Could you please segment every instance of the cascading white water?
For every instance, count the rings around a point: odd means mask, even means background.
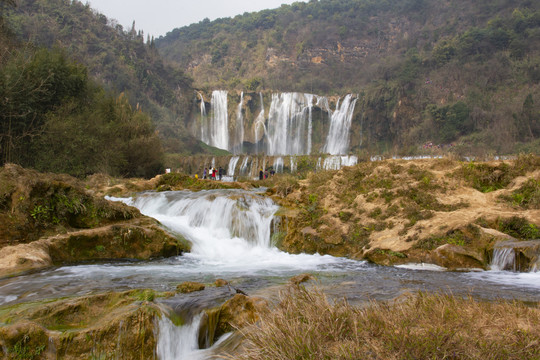
[[[242,109],[244,100],[243,92],[242,91],[240,102],[237,109],[236,120],[236,143],[234,147],[235,153],[235,154],[239,154],[242,153],[242,149],[244,138],[244,125]]]
[[[278,157],[274,159],[273,168],[276,173],[283,173],[284,163],[283,159],[282,157]]]
[[[291,173],[295,173],[297,170],[297,161],[296,157],[291,156],[290,159],[290,169]]]
[[[227,171],[227,175],[234,178],[236,166],[239,160],[239,156],[235,156],[231,158],[229,162]]]
[[[256,144],[257,142],[256,153],[259,153],[259,142],[263,135],[266,134],[265,116],[264,101],[262,91],[260,94],[260,99],[261,109],[254,123],[255,140]]]
[[[516,270],[515,265],[515,250],[511,247],[495,247],[494,249],[492,262],[490,268],[495,271],[511,270],[514,271]]]
[[[312,94],[304,94],[307,103],[308,109],[308,124],[307,145],[307,150],[306,154],[311,154],[312,148],[312,133],[313,129],[312,118],[312,112],[314,95]]]
[[[336,106],[336,110],[332,113],[330,127],[326,142],[323,148],[323,152],[335,155],[345,154],[348,152],[350,137],[349,133],[353,114],[357,98],[353,98],[353,94],[348,94],[340,105],[338,100]]]
[[[267,154],[272,155],[286,155],[307,154],[309,146],[308,134],[311,137],[308,124],[310,118],[308,116],[311,112],[309,111],[313,105],[313,95],[306,96],[305,94],[297,93],[282,93],[280,94],[273,94],[268,118],[267,135]]]
[[[201,140],[211,146],[226,150],[229,150],[229,133],[228,124],[227,101],[227,91],[220,90],[216,90],[212,92],[211,107],[211,112],[207,131],[202,132],[207,134],[206,138],[201,138]]]
[[[254,193],[238,190],[213,190],[193,193],[189,191],[149,193],[144,193],[133,199],[118,199],[138,208],[143,214],[155,218],[168,228],[182,235],[192,243],[191,252],[183,255],[182,259],[196,262],[198,271],[218,271],[222,273],[243,271],[281,271],[300,268],[312,268],[322,263],[332,263],[336,259],[325,256],[287,254],[270,245],[271,224],[278,207],[271,199]]]
[[[339,156],[329,156],[324,159],[324,162],[322,168],[325,170],[339,170],[341,167],[341,157]]]
[[[345,166],[352,166],[356,165],[358,161],[358,156],[329,156],[325,158],[321,169],[327,170],[338,170]],[[317,169],[321,168],[321,160],[319,157],[319,161],[317,165]]]
[[[240,165],[240,170],[239,175],[244,176],[246,176],[248,173],[248,163],[251,157],[247,156],[243,159],[241,166]]]
[[[207,131],[208,126],[207,121],[206,112],[206,108],[204,98],[203,96],[199,91],[198,94],[200,96],[201,102],[200,106],[201,118],[201,141],[207,143],[210,141],[209,138]]]
[[[191,323],[183,326],[175,326],[164,314],[158,321],[158,339],[156,351],[159,360],[172,360],[187,359],[194,360],[203,358],[198,346],[198,332],[202,316],[202,314],[200,314],[192,319]]]
[[[358,157],[353,155],[349,156],[342,156],[341,159],[341,166],[353,166],[357,164],[358,162]]]

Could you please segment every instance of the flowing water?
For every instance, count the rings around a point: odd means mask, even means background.
[[[207,144],[225,150],[229,150],[229,135],[228,124],[227,101],[227,91],[219,90],[215,90],[212,94],[210,115],[209,119],[203,116],[203,120],[201,134],[202,135],[201,140]]]
[[[323,149],[323,152],[333,155],[345,154],[348,152],[350,137],[350,129],[355,106],[357,99],[350,94],[344,99],[340,107],[339,100],[336,106],[336,111],[331,114],[331,120],[330,127],[326,142]]]
[[[174,291],[176,285],[184,281],[213,282],[220,277],[249,294],[275,299],[279,287],[287,283],[289,278],[300,273],[308,272],[315,275],[324,291],[332,297],[346,297],[353,305],[371,299],[388,300],[410,291],[450,291],[458,296],[470,294],[478,298],[489,299],[507,298],[528,301],[540,301],[540,273],[516,273],[507,271],[447,272],[427,264],[422,266],[382,267],[364,262],[329,256],[283,253],[272,245],[272,229],[278,224],[275,215],[278,207],[273,201],[254,192],[238,190],[213,190],[194,193],[187,191],[150,193],[143,193],[134,198],[118,199],[139,208],[141,212],[157,219],[172,232],[179,233],[192,242],[192,252],[177,257],[143,262],[117,262],[57,267],[30,274],[0,279],[0,304],[14,303],[47,298],[89,294],[107,290],[119,291],[137,288],[150,288],[160,291]],[[164,316],[158,323],[159,338],[157,352],[160,359],[203,359],[219,351],[223,345],[217,344],[210,349],[200,351],[195,341],[200,313],[206,308],[216,306],[233,296],[231,289],[210,287],[202,292],[177,296],[173,299],[161,300],[164,305],[190,313],[188,326],[176,327]]]

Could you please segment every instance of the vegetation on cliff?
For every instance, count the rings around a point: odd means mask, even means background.
[[[460,154],[538,151],[538,138],[540,134],[539,114],[536,105],[539,101],[540,61],[539,44],[540,14],[538,4],[528,1],[508,2],[476,1],[416,1],[324,0],[284,5],[280,8],[195,24],[174,30],[156,41],[157,47],[164,56],[188,69],[198,87],[235,89],[247,91],[302,91],[320,94],[343,94],[347,92],[360,94],[353,123],[353,151],[367,150],[371,152],[416,153],[423,144],[450,145]]]
[[[165,231],[156,220],[142,216],[137,209],[115,202],[107,201],[86,188],[88,183],[65,175],[46,174],[24,169],[16,165],[9,164],[0,169],[0,276],[18,273],[31,269],[36,269],[60,264],[113,259],[146,259],[175,256],[189,250],[189,243],[180,236],[174,237]]]
[[[279,176],[266,182],[276,200],[285,207],[279,212],[285,219],[282,231],[275,234],[278,247],[289,252],[321,253],[367,259],[382,264],[391,264],[413,262],[428,262],[451,268],[472,267],[487,268],[492,250],[495,241],[512,237],[526,240],[540,237],[537,185],[540,162],[537,156],[522,156],[510,161],[464,163],[448,159],[421,160],[415,161],[391,160],[363,163],[337,171],[311,172],[304,181],[288,176]],[[451,250],[457,254],[451,261],[440,252]]]

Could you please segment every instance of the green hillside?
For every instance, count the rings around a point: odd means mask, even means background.
[[[162,58],[156,49],[153,39],[144,36],[144,32],[136,30],[134,23],[132,29],[124,29],[121,25],[90,8],[90,6],[79,1],[59,0],[17,0],[16,7],[5,9],[4,14],[6,25],[18,40],[49,48],[55,47],[64,49],[69,57],[88,67],[88,74],[106,88],[117,93],[124,93],[133,107],[141,108],[151,116],[164,142],[165,149],[174,152],[196,152],[204,150],[198,142],[185,133],[183,121],[187,114],[188,102],[192,93],[192,79],[177,67],[168,65]]]
[[[202,22],[174,30],[156,40],[156,46],[165,58],[180,65],[193,77],[195,87],[209,90],[219,88],[253,91],[303,91],[324,95],[331,94],[358,93],[360,97],[353,122],[362,126],[363,147],[371,152],[415,153],[424,143],[456,145],[452,148],[462,154],[505,153],[539,150],[540,124],[538,106],[540,102],[540,3],[531,1],[427,1],[313,0],[235,17]]]

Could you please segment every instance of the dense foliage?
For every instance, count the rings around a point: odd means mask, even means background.
[[[360,95],[353,126],[357,139],[352,140],[353,149],[384,152],[414,153],[424,144],[458,145],[453,149],[463,154],[480,153],[498,153],[540,150],[540,116],[537,105],[540,101],[540,8],[538,3],[527,1],[405,0],[401,1],[343,0],[311,0],[264,11],[213,21],[207,20],[174,30],[155,42],[163,56],[188,69],[199,87],[217,88],[222,87],[251,91],[267,90],[304,91],[321,94],[353,92]]]
[[[152,176],[162,169],[162,152],[160,142],[148,115],[137,109],[133,110],[122,94],[117,99],[89,79],[85,67],[69,59],[62,50],[34,49],[28,46],[3,54],[0,70],[0,137],[1,163],[12,162],[44,171],[63,172],[79,176],[97,172],[128,176]]]
[[[162,138],[170,139],[164,144],[175,149],[183,147],[182,141],[186,140],[183,120],[188,109],[188,101],[193,93],[191,86],[192,80],[182,71],[166,64],[156,50],[153,38],[145,37],[143,32],[135,30],[135,23],[131,29],[125,29],[115,21],[91,9],[89,4],[78,1],[64,0],[23,0],[17,2],[17,6],[5,12],[6,23],[18,38],[46,48],[60,47],[66,50],[67,55],[88,67],[88,74],[109,90],[119,93],[123,92],[132,106],[141,108],[152,117]]]

